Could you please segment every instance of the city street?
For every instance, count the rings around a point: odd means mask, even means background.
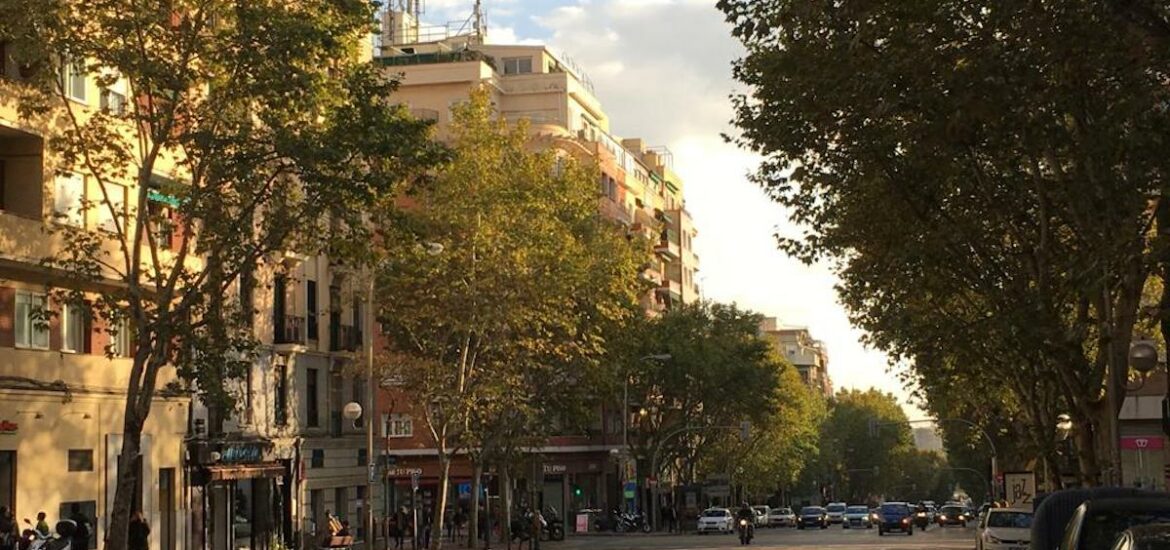
[[[846,530],[836,527],[825,530],[764,529],[757,531],[757,536],[749,547],[768,550],[783,550],[799,548],[816,548],[822,550],[883,550],[888,549],[971,550],[974,546],[974,528],[932,528],[926,532],[916,531],[913,536],[897,535],[878,536],[877,530],[860,529]],[[610,535],[595,535],[571,537],[564,543],[545,544],[549,550],[566,550],[587,549],[592,550],[615,549],[691,550],[741,547],[734,535],[698,535],[691,533],[676,536]]]

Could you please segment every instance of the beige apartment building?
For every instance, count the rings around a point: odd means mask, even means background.
[[[807,328],[799,327],[786,327],[778,323],[777,318],[766,318],[761,322],[760,331],[761,336],[773,345],[774,349],[797,368],[805,384],[827,398],[833,395],[832,381],[828,373],[828,351],[822,342],[813,338]]]
[[[656,254],[641,276],[655,287],[643,300],[648,313],[656,314],[673,306],[697,301],[700,296],[697,280],[698,260],[692,245],[697,233],[684,202],[684,181],[672,170],[673,156],[666,147],[648,147],[639,139],[622,139],[612,134],[610,121],[583,70],[539,45],[497,45],[483,43],[483,25],[468,23],[469,32],[424,26],[409,9],[391,9],[386,12],[379,63],[402,80],[394,99],[408,106],[417,117],[436,121],[441,138],[451,120],[453,106],[467,100],[472,89],[486,88],[500,114],[510,121],[528,120],[534,146],[550,147],[585,162],[596,162],[601,170],[599,210],[605,216],[627,226],[632,233],[645,237],[653,246]]]
[[[134,181],[108,185],[109,200],[101,199],[97,183],[86,172],[61,170],[61,161],[49,145],[53,128],[65,127],[57,110],[27,121],[18,117],[16,100],[23,73],[5,54],[4,42],[0,41],[0,505],[14,508],[18,522],[44,511],[50,522],[72,517],[74,505],[93,525],[90,546],[95,548],[105,536],[112,504],[123,431],[124,404],[131,366],[132,340],[127,326],[108,327],[81,307],[56,305],[45,284],[54,276],[40,261],[63,250],[63,238],[51,229],[62,223],[87,231],[110,230],[114,209],[165,208],[164,199],[139,206]],[[190,400],[183,394],[163,392],[157,394],[143,432],[141,458],[129,467],[139,469],[142,509],[153,528],[151,547],[156,550],[189,548],[187,504],[183,496],[188,477],[183,454]],[[89,116],[100,106],[126,99],[117,81],[103,92],[89,76],[69,70],[62,80],[79,117]],[[174,369],[164,368],[157,383],[160,389],[176,379]],[[36,312],[47,308],[55,313],[46,323]],[[171,252],[164,244],[160,253],[165,256]],[[86,209],[86,200],[99,204]]]

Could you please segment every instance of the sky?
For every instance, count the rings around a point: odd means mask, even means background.
[[[924,412],[907,402],[908,394],[889,367],[887,356],[860,343],[862,333],[851,326],[833,288],[837,280],[827,265],[807,266],[779,251],[774,234],[792,235],[799,229],[789,222],[785,211],[746,178],[760,159],[723,141],[721,133],[734,133],[729,94],[745,91],[731,77],[731,63],[744,53],[712,0],[484,0],[490,43],[545,43],[555,55],[567,55],[588,74],[610,119],[612,133],[622,137],[642,137],[649,145],[665,145],[673,152],[674,168],[684,179],[686,204],[700,233],[694,243],[700,259],[699,283],[705,299],[736,304],[792,325],[808,327],[814,337],[825,342],[830,354],[830,374],[836,387],[865,389],[872,386],[897,395],[911,419],[924,418]],[[466,20],[474,0],[425,0],[423,20],[429,23]]]

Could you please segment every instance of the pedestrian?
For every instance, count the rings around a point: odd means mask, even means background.
[[[135,511],[129,524],[128,541],[128,550],[150,550],[149,538],[151,531],[150,527],[145,518],[142,511]]]
[[[89,542],[92,530],[91,522],[86,515],[81,512],[80,504],[75,502],[70,505],[70,518],[76,525],[71,540],[71,546],[72,550],[87,550],[89,547]]]
[[[47,514],[43,511],[37,513],[37,522],[34,530],[43,537],[48,538],[51,534],[51,530],[46,520]]]
[[[429,548],[432,534],[433,522],[433,518],[429,509],[424,509],[423,516],[421,519],[421,534],[420,532],[421,546],[424,548]]]
[[[392,523],[392,533],[395,543],[395,549],[400,550],[404,548],[404,540],[408,525],[408,513],[406,507],[401,507],[399,511],[396,513]]]
[[[667,524],[668,532],[673,533],[676,531],[676,513],[672,504],[668,500],[663,509],[663,518]]]
[[[13,511],[6,506],[0,506],[0,550],[15,550],[19,539]]]
[[[456,538],[461,539],[463,535],[462,531],[467,521],[467,516],[466,512],[462,506],[456,507],[455,515],[453,519],[455,530],[455,534]]]

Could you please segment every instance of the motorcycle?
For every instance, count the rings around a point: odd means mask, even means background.
[[[561,541],[565,539],[564,525],[555,508],[550,506],[544,517],[548,520],[542,519],[543,525],[542,535],[546,540],[557,541]]]
[[[645,533],[650,533],[652,530],[652,526],[646,522],[642,513],[638,512],[619,512],[615,509],[613,512],[615,519],[613,526],[614,532],[633,532],[639,530]]]
[[[530,540],[533,536],[534,530],[534,523],[539,521],[540,527],[540,533],[544,533],[548,528],[548,523],[541,514],[530,509],[524,509],[513,519],[510,528],[512,541],[525,542]]]
[[[71,520],[60,520],[55,527],[56,534],[47,536],[34,529],[30,520],[26,519],[24,521],[30,528],[23,530],[19,543],[19,550],[70,550],[72,546],[71,539],[76,529],[76,523]]]
[[[915,527],[921,530],[925,531],[930,523],[930,519],[925,511],[920,510],[915,513],[913,521]]]
[[[737,531],[741,545],[749,545],[754,535],[754,527],[753,522],[745,518],[740,518],[737,522]]]

